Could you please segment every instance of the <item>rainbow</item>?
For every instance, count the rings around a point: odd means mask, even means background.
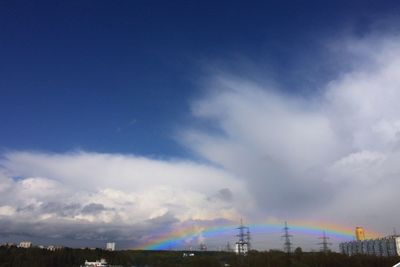
[[[220,237],[231,237],[237,234],[237,224],[226,224],[222,225],[182,226],[177,228],[176,230],[172,230],[149,237],[140,244],[135,247],[135,249],[148,250],[166,250],[176,248],[183,244],[185,240],[187,240],[199,237],[205,238]],[[353,240],[354,236],[354,227],[350,227],[332,223],[322,222],[291,221],[289,225],[291,233],[315,236],[320,236],[323,231],[330,237],[339,240]],[[270,221],[265,223],[258,223],[246,225],[250,228],[252,234],[269,233],[282,233],[283,222]],[[376,238],[383,235],[374,231],[368,231],[367,234],[368,234],[367,238]]]

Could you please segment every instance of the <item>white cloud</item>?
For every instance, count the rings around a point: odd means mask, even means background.
[[[260,213],[283,217],[321,218],[352,225],[360,224],[388,233],[399,219],[396,210],[397,189],[400,184],[398,159],[400,110],[398,102],[400,98],[400,44],[398,36],[379,36],[371,35],[357,40],[352,38],[341,43],[346,60],[342,62],[349,71],[342,73],[313,96],[292,96],[270,87],[227,76],[217,77],[205,97],[194,102],[193,113],[196,118],[207,123],[207,128],[189,128],[184,136],[186,146],[209,161],[218,165],[242,178],[255,196]]]
[[[6,205],[4,206],[0,206],[0,216],[11,216],[15,214],[15,208],[14,208],[11,206]]]
[[[0,204],[0,216],[9,216],[1,222],[12,220],[15,226],[3,228],[3,233],[14,234],[20,232],[37,235],[45,224],[52,230],[42,231],[41,235],[66,237],[72,235],[81,238],[100,238],[108,234],[97,232],[104,227],[116,238],[134,239],[138,238],[137,234],[132,236],[132,232],[144,234],[161,227],[167,229],[172,224],[192,220],[234,219],[239,217],[244,204],[249,205],[252,201],[242,182],[223,170],[205,165],[187,161],[164,161],[127,155],[104,154],[81,152],[62,154],[52,154],[29,152],[14,152],[3,155],[1,163],[3,175],[0,180]],[[228,190],[232,195],[230,199],[212,198],[223,190]],[[170,218],[164,225],[152,224],[165,216]],[[89,230],[88,225],[94,226]],[[127,231],[120,231],[121,227]]]
[[[351,39],[341,43],[346,55],[346,69],[352,68],[328,83],[314,96],[293,96],[266,85],[228,76],[218,76],[208,85],[206,94],[192,103],[192,114],[196,122],[205,122],[206,126],[186,127],[179,136],[183,144],[209,163],[202,164],[186,160],[160,160],[130,155],[108,154],[81,152],[58,154],[16,151],[3,154],[0,164],[0,220],[6,233],[26,232],[30,234],[92,239],[110,236],[125,239],[137,239],[159,229],[171,227],[175,224],[204,220],[237,219],[242,215],[256,221],[268,217],[280,218],[321,219],[351,225],[363,225],[385,233],[398,223],[397,204],[400,169],[399,159],[400,115],[399,103],[400,95],[400,42],[397,36],[376,37],[370,36],[359,40]]]

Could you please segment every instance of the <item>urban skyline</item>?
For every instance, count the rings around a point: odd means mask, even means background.
[[[330,241],[330,237],[324,229],[321,236],[317,238],[321,241],[318,245],[321,245],[319,251],[327,255],[333,252],[338,252],[348,256],[357,255],[372,255],[381,257],[396,256],[400,256],[400,237],[394,228],[392,235],[376,237],[372,238],[365,234],[364,228],[357,226],[354,232],[353,241],[340,242],[338,248],[333,248]],[[234,247],[232,248],[229,241],[223,246],[219,245],[210,249],[204,240],[197,240],[197,247],[192,243],[177,242],[178,238],[174,236],[174,242],[166,241],[161,241],[160,244],[154,244],[133,248],[127,248],[130,250],[182,251],[203,252],[209,251],[218,252],[233,252],[240,256],[248,256],[251,251],[257,251],[257,248],[253,248],[250,227],[244,224],[241,218],[240,225],[233,229],[239,232],[234,236],[237,238]],[[297,254],[303,252],[303,248],[299,246],[294,247],[292,240],[293,236],[287,222],[284,222],[282,230],[282,249],[274,249],[271,251],[281,251],[289,255]],[[29,249],[32,248],[38,248],[53,251],[65,249],[66,247],[58,245],[42,245],[34,244],[30,241],[21,241],[19,244],[11,243],[0,244],[0,246],[9,248],[14,247]],[[117,251],[116,242],[107,242],[104,247],[94,247],[90,248],[86,247],[80,248],[86,250],[96,250],[101,249],[109,251]],[[182,257],[195,256],[195,254],[191,254],[184,253]],[[180,236],[181,241],[188,236]],[[191,233],[192,237],[197,236],[197,234]],[[202,231],[201,235],[205,235],[206,231]],[[317,252],[313,249],[308,252]],[[215,232],[215,228],[211,231]]]

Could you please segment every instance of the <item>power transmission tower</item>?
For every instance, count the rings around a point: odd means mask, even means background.
[[[289,254],[292,252],[292,244],[290,238],[293,236],[289,234],[289,226],[288,228],[287,223],[285,220],[285,225],[283,229],[283,233],[282,238],[284,238],[285,242],[284,243],[284,251]]]
[[[242,255],[246,255],[249,250],[250,246],[250,232],[249,227],[244,226],[243,223],[242,219],[241,218],[241,223],[239,227],[237,229],[239,230],[239,234],[235,236],[239,237],[239,239],[236,243],[236,250],[237,254]]]
[[[228,241],[226,246],[226,250],[227,252],[231,252],[232,251],[231,246],[229,241]]]
[[[205,243],[203,242],[199,244],[201,245],[199,247],[200,251],[207,251],[207,247]]]
[[[326,235],[325,231],[323,231],[323,233],[322,237],[318,238],[322,240],[321,243],[318,244],[321,245],[321,251],[325,253],[328,253],[330,251],[329,246],[333,244],[329,242],[328,242],[330,238]]]

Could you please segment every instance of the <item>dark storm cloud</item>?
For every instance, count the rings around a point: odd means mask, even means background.
[[[91,203],[87,205],[86,205],[82,208],[81,212],[87,214],[95,214],[105,210],[107,209],[104,206],[104,205],[96,203]]]

